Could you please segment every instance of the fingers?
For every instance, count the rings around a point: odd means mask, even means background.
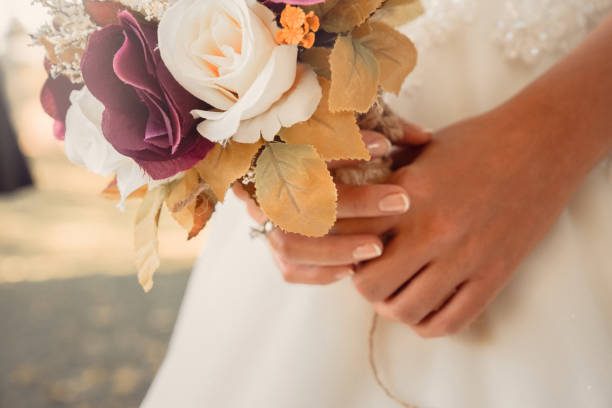
[[[416,326],[432,313],[438,310],[456,292],[457,288],[463,281],[464,277],[459,275],[454,271],[447,269],[436,263],[432,263],[413,278],[408,285],[397,294],[388,300],[375,305],[377,312],[381,315],[401,322],[410,326]]]
[[[260,225],[262,225],[268,220],[267,216],[263,213],[257,203],[252,199],[248,193],[241,184],[235,183],[232,189],[236,196],[246,204],[248,213],[254,221]]]
[[[401,215],[396,216],[365,218],[361,218],[339,219],[329,233],[333,235],[350,235],[361,234],[382,235],[393,230],[401,220]]]
[[[290,234],[276,229],[268,235],[268,240],[273,250],[285,262],[294,264],[324,266],[336,266],[352,264],[381,257],[383,250],[383,245],[379,237],[371,235],[329,236],[318,238],[311,238],[295,234]]]
[[[338,218],[356,218],[377,217],[401,214],[405,213],[409,210],[410,202],[407,192],[401,186],[389,185],[370,185],[360,186],[338,185]]]
[[[392,149],[392,143],[381,133],[369,130],[362,130],[361,132],[363,140],[372,158],[372,159],[384,157],[390,154]],[[357,160],[336,160],[328,163],[329,168],[350,167],[364,162]]]
[[[296,284],[319,285],[326,285],[334,283],[353,275],[354,269],[353,265],[335,266],[323,266],[303,265],[293,264],[285,261],[278,255],[272,252],[275,261],[280,270],[284,280],[289,283]]]
[[[483,312],[490,301],[494,298],[496,291],[492,290],[487,282],[483,281],[470,281],[461,286],[457,292],[443,308],[435,313],[413,328],[418,335],[425,338],[429,338],[453,335],[458,333],[470,324]]]
[[[365,299],[372,303],[379,303],[386,300],[404,285],[431,261],[433,248],[425,246],[422,242],[412,242],[398,235],[385,249],[385,256],[367,263],[358,268],[354,280],[355,286]]]
[[[417,125],[412,123],[403,122],[403,139],[395,142],[401,144],[420,145],[425,144],[431,141],[433,136],[432,131],[424,129]]]

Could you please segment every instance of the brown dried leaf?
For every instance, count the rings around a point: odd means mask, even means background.
[[[330,81],[320,77],[319,82],[323,92],[321,102],[315,113],[308,121],[297,124],[287,129],[283,129],[280,134],[281,138],[288,143],[302,145],[313,145],[321,157],[326,161],[343,159],[370,160],[370,155],[363,141],[354,112],[343,112],[333,113],[329,111],[328,101],[330,90]]]
[[[226,192],[233,182],[247,173],[251,166],[253,158],[259,150],[262,144],[261,142],[250,144],[231,142],[224,147],[218,144],[208,154],[205,159],[198,163],[195,167],[202,178],[209,184],[219,201],[223,203]]]
[[[387,0],[384,4],[374,15],[370,21],[377,21],[385,23],[392,26],[399,26],[411,22],[424,14],[425,10],[420,0]]]
[[[312,47],[314,48],[307,49],[301,53],[301,61],[311,66],[314,70],[318,76],[323,77],[329,80],[331,79],[330,57],[331,53],[331,49],[327,48],[319,47]]]
[[[257,162],[256,173],[256,188],[257,200],[265,214],[277,225],[285,231],[313,237],[320,237],[326,235],[334,224],[336,219],[337,193],[335,185],[324,160],[320,158],[315,149],[308,145],[294,145],[278,143],[269,143],[262,152]]]
[[[185,173],[183,178],[173,183],[170,188],[170,192],[165,202],[172,216],[184,229],[188,231],[188,241],[199,234],[213,214],[217,201],[210,190],[210,188],[205,182],[201,180],[199,174],[194,168]]]
[[[349,32],[354,28],[362,24],[367,19],[383,4],[384,0],[341,0],[333,2],[328,1],[322,5],[314,6],[313,10],[321,18],[321,26],[326,32],[342,33]]]
[[[109,184],[101,193],[102,197],[109,200],[114,201],[120,201],[121,197],[120,192],[117,185],[117,178],[115,177]],[[143,198],[146,194],[148,190],[148,185],[143,185],[143,186],[129,195],[128,199]]]
[[[374,31],[360,40],[362,45],[369,49],[377,60],[380,71],[381,84],[384,90],[390,92],[397,94],[401,89],[403,83],[406,78],[414,69],[417,63],[417,50],[411,40],[392,27],[386,24],[378,22],[374,22],[370,24]]]
[[[368,111],[376,99],[380,74],[378,63],[372,52],[361,44],[360,40],[354,38],[350,35],[338,37],[330,58],[332,79],[329,103],[331,112],[346,111],[356,111],[363,114]]]
[[[153,286],[153,276],[160,264],[158,245],[158,226],[160,213],[164,200],[168,194],[169,190],[168,185],[161,185],[147,193],[137,213],[134,233],[135,245],[135,260],[138,271],[138,279],[145,292],[149,292]]]
[[[188,240],[195,238],[205,227],[212,216],[215,210],[215,206],[217,201],[216,198],[206,193],[204,193],[197,197],[193,217],[193,226],[188,235]]]
[[[196,170],[191,169],[185,173],[185,176],[171,184],[169,193],[165,201],[166,205],[172,216],[185,230],[190,231],[193,227],[193,216],[195,209],[196,199],[199,194],[200,182],[200,178]]]

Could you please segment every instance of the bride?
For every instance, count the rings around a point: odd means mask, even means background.
[[[404,28],[420,49],[420,63],[400,97],[387,100],[405,119],[436,131],[432,135],[407,124],[405,144],[427,143],[417,161],[398,169],[386,186],[339,187],[339,221],[330,237],[309,239],[273,230],[264,241],[249,238],[250,219],[241,200],[230,198],[214,219],[209,232],[209,242],[195,268],[165,362],[141,407],[146,408],[189,407],[386,407],[409,406],[451,408],[504,407],[612,407],[612,18],[605,18],[612,8],[611,0],[429,0],[425,17]],[[365,134],[374,155],[389,153],[378,135]],[[368,336],[373,310],[382,316],[370,347]],[[236,189],[259,224],[266,221],[246,196]],[[368,360],[370,350],[376,363],[372,368]],[[378,386],[372,369],[382,381]]]

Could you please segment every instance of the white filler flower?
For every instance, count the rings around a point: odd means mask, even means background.
[[[101,126],[104,107],[89,91],[85,86],[80,90],[73,91],[70,96],[71,105],[66,116],[65,151],[69,159],[74,163],[85,167],[93,173],[105,176],[116,174],[117,178],[117,186],[121,195],[120,207],[123,208],[124,202],[132,192],[149,183],[150,179],[134,160],[118,153],[106,139],[103,135]]]

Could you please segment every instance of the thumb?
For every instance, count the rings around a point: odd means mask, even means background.
[[[428,143],[432,140],[433,134],[432,130],[425,129],[420,126],[413,123],[408,122],[401,120],[402,124],[403,136],[398,140],[394,140],[395,143],[400,145],[404,144],[411,145],[423,145]]]

